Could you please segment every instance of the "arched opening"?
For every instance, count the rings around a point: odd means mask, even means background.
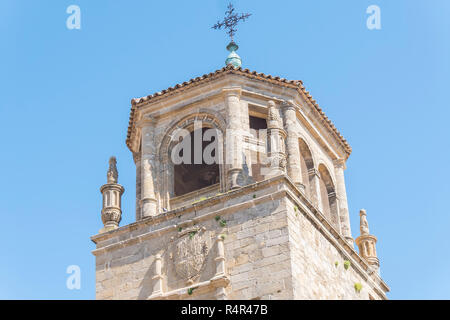
[[[170,210],[184,205],[188,203],[192,203],[193,199],[198,199],[212,195],[225,190],[225,181],[223,165],[224,161],[224,154],[223,150],[224,144],[224,139],[223,134],[225,130],[225,122],[219,114],[213,115],[204,110],[200,109],[198,113],[190,114],[183,118],[174,119],[165,134],[161,142],[158,153],[160,164],[160,169],[157,174],[158,178],[158,192],[157,196],[162,210]],[[194,130],[200,130],[203,135],[200,144],[202,151],[211,149],[211,142],[215,141],[216,151],[216,168],[210,167],[217,175],[217,166],[219,171],[219,177],[211,180],[206,179],[208,183],[200,183],[196,186],[187,187],[182,190],[177,190],[178,194],[182,194],[191,190],[213,182],[219,180],[219,184],[215,184],[207,186],[199,190],[179,196],[175,192],[175,181],[181,181],[186,180],[180,172],[192,172],[187,165],[182,171],[181,167],[177,169],[178,173],[178,178],[175,177],[175,165],[180,165],[184,163],[175,163],[172,158],[174,148],[180,141],[179,137],[184,135],[192,137]],[[189,143],[189,149],[193,148]],[[196,142],[195,138],[190,141]],[[206,166],[204,161],[201,165]],[[211,163],[205,163],[209,166]]]
[[[327,168],[322,164],[321,164],[318,169],[320,177],[319,186],[320,184],[320,195],[323,213],[328,220],[337,228],[339,227],[338,215],[337,210],[337,201],[336,196],[335,187],[330,174]]]
[[[301,170],[302,174],[302,182],[305,187],[305,193],[307,197],[311,200],[313,199],[314,190],[313,185],[313,181],[314,164],[313,160],[312,155],[309,148],[305,142],[301,139],[299,139],[300,161]]]
[[[220,171],[219,164],[216,158],[218,151],[218,129],[204,127],[195,130],[191,129],[190,133],[180,137],[179,141],[171,148],[170,152],[176,153],[171,157],[172,161],[175,157],[177,161],[173,166],[173,192],[176,197],[217,184],[220,180]]]
[[[253,139],[248,145],[249,146],[248,150],[250,159],[251,167],[251,174],[252,182],[258,182],[264,180],[265,177],[264,172],[264,168],[267,166],[266,161],[267,156],[266,152],[267,126],[267,119],[249,115],[249,124],[250,134]]]

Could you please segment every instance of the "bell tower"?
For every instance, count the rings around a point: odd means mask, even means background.
[[[360,252],[355,250],[351,231],[344,174],[345,164],[351,152],[350,146],[299,80],[291,80],[243,69],[232,37],[229,47],[230,53],[223,68],[144,97],[132,99],[126,143],[132,153],[136,167],[136,222],[119,227],[120,217],[103,219],[104,228],[90,239],[96,244],[96,299],[381,299],[385,299],[389,289],[378,273],[379,262],[375,249],[376,238],[369,234],[365,211],[361,211],[361,236],[355,240]],[[103,195],[111,194],[117,199],[124,191],[118,184],[114,158],[110,165],[108,184],[102,187]],[[230,6],[226,20],[217,24],[217,28],[227,27],[234,36],[236,16],[245,19],[250,15],[236,15]],[[101,216],[110,217],[109,210],[122,214],[119,201],[113,206],[105,207]]]

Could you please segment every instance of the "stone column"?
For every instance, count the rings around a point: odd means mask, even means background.
[[[323,213],[323,207],[320,186],[320,177],[319,173],[317,169],[313,168],[308,171],[308,175],[310,179],[311,187],[311,196],[313,204],[318,208],[321,213]]]
[[[226,137],[226,148],[225,153],[228,184],[228,189],[235,189],[241,187],[238,180],[239,176],[242,175],[243,165],[243,137],[241,107],[240,101],[241,89],[237,87],[233,88],[222,89],[225,96],[225,104],[227,120]]]
[[[148,217],[157,215],[157,202],[155,194],[156,151],[155,149],[154,134],[154,124],[152,120],[146,120],[139,123],[142,134],[141,172],[141,198],[140,202],[141,210],[141,219]]]
[[[124,191],[124,187],[118,184],[118,172],[116,166],[116,157],[111,157],[109,161],[109,168],[107,172],[107,184],[103,185],[100,189],[103,196],[103,207],[101,212],[102,220],[104,227],[98,232],[102,233],[117,229],[121,220],[121,197]]]
[[[155,274],[152,279],[155,281],[154,283],[152,295],[153,296],[163,295],[162,281],[163,277],[162,276],[162,259],[160,254],[155,255]]]
[[[273,101],[269,101],[268,104],[267,131],[267,156],[269,160],[269,165],[267,177],[270,177],[282,174],[286,172],[286,159],[285,146],[286,132],[284,131],[282,121],[280,117],[278,109]]]
[[[292,180],[297,187],[303,192],[305,191],[305,186],[302,182],[302,176],[300,158],[300,151],[297,131],[296,130],[296,125],[297,119],[296,112],[296,108],[294,104],[289,102],[284,102],[281,106],[283,111],[284,119],[284,127],[286,131],[287,135],[286,142],[287,164],[287,169],[288,175]]]
[[[133,153],[133,158],[135,163],[136,169],[136,221],[142,220],[141,219],[141,208],[140,204],[141,196],[141,154],[142,153],[138,152],[137,153]]]
[[[217,257],[215,258],[216,264],[216,270],[215,277],[218,277],[225,276],[225,257],[224,240],[222,235],[219,235],[217,239]]]
[[[339,206],[338,200],[336,192],[331,192],[329,193],[328,194],[328,200],[330,208],[330,220],[337,231],[342,234],[342,230],[339,212],[338,206]],[[336,212],[336,215],[332,214]]]
[[[345,160],[338,160],[334,162],[334,166],[336,179],[336,183],[339,214],[341,229],[342,234],[346,240],[349,244],[349,245],[353,247],[353,239],[351,234],[351,230],[349,214],[345,183],[344,175],[345,165]]]
[[[215,258],[216,266],[216,272],[214,278],[219,278],[224,277],[226,276],[225,269],[225,253],[224,240],[223,235],[219,235],[217,239],[217,257]],[[227,299],[227,296],[226,291],[224,287],[220,287],[216,289],[216,299],[219,300],[223,300]]]
[[[355,239],[355,241],[359,249],[359,254],[362,258],[366,260],[371,267],[378,272],[380,264],[377,255],[376,250],[376,246],[377,238],[370,234],[369,227],[367,220],[366,210],[362,209],[360,211],[360,231],[361,235]]]

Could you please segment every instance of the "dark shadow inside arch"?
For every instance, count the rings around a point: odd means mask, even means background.
[[[336,196],[335,187],[330,174],[327,168],[322,164],[319,165],[320,181],[320,188],[322,203],[323,214],[327,217],[334,227],[338,228],[338,222],[337,201]]]
[[[220,177],[219,163],[207,164],[205,161],[203,154],[206,147],[212,143],[217,144],[217,135],[212,137],[211,141],[203,141],[202,137],[197,143],[201,144],[201,158],[199,154],[196,158],[201,160],[200,163],[195,163],[194,160],[195,145],[194,138],[196,131],[198,136],[203,137],[204,134],[206,130],[215,130],[217,129],[203,128],[190,132],[191,162],[174,165],[174,192],[175,196],[181,196],[188,193],[219,183]],[[216,147],[214,151],[210,153],[214,158],[218,149]],[[183,150],[180,150],[179,156],[183,157]],[[201,135],[197,132],[201,130]]]

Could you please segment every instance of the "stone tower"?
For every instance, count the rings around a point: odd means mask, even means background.
[[[351,230],[344,177],[345,163],[351,152],[349,145],[304,87],[302,81],[285,79],[242,69],[236,52],[238,46],[232,45],[226,67],[148,96],[132,100],[129,125],[126,143],[133,155],[136,168],[136,222],[120,227],[120,199],[123,189],[117,182],[115,159],[111,162],[107,184],[101,188],[107,199],[117,199],[102,211],[105,228],[91,238],[96,245],[96,299],[385,299],[388,288],[379,275],[374,236],[369,235],[365,210],[361,216],[361,235],[356,241],[361,253],[355,251]]]

